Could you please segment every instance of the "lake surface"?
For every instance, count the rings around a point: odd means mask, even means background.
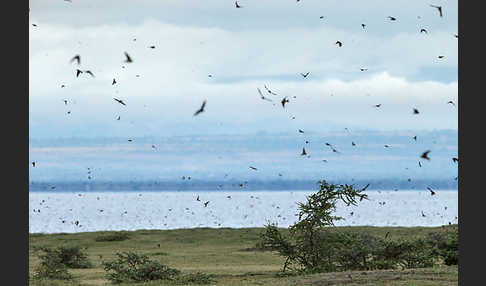
[[[247,227],[262,227],[269,222],[276,222],[281,227],[287,227],[297,220],[298,207],[296,202],[305,202],[306,196],[314,192],[303,191],[219,191],[167,192],[29,192],[29,233],[68,233],[111,230],[166,229],[209,227],[217,228],[222,227],[240,228]],[[458,190],[436,190],[436,195],[432,196],[429,191],[367,191],[369,199],[361,202],[356,206],[347,206],[339,203],[335,214],[346,219],[336,222],[336,226],[438,226],[458,222]]]

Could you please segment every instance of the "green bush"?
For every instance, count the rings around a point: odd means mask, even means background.
[[[286,258],[283,267],[283,272],[288,269],[307,273],[335,271],[338,267],[335,260],[338,245],[336,243],[336,235],[328,231],[328,227],[334,225],[334,221],[342,219],[341,217],[333,216],[338,201],[342,201],[347,205],[357,205],[357,199],[361,200],[367,198],[366,194],[362,194],[362,190],[355,189],[353,185],[330,185],[325,181],[319,181],[320,189],[318,192],[307,197],[307,203],[298,203],[299,209],[298,222],[289,227],[290,237],[284,237],[280,232],[275,224],[268,224],[265,228],[265,232],[261,234],[261,246],[276,250],[282,256]]]
[[[454,227],[449,230],[431,233],[427,236],[427,241],[431,246],[435,248],[436,254],[441,257],[446,265],[457,265],[459,256],[459,247],[458,243],[459,237],[458,227]]]
[[[435,252],[433,247],[430,246],[425,239],[419,238],[417,239],[409,240],[389,241],[385,242],[384,254],[382,258],[383,260],[390,261],[403,268],[416,268],[433,267],[438,254]]]
[[[179,270],[171,268],[158,262],[159,261],[150,260],[148,256],[130,252],[125,252],[121,253],[116,253],[119,259],[109,262],[103,262],[104,270],[108,272],[107,277],[109,280],[115,283],[128,282],[139,282],[155,280],[175,280],[182,274]]]
[[[35,268],[34,273],[34,279],[48,279],[69,280],[73,278],[69,272],[67,266],[60,260],[62,259],[58,254],[58,253],[47,248],[42,248],[37,250],[37,255],[40,260],[40,264]]]
[[[199,272],[195,273],[192,273],[184,274],[177,280],[178,284],[186,285],[189,284],[204,284],[202,285],[210,284],[214,282],[211,275]]]
[[[53,251],[61,258],[61,262],[69,268],[88,268],[92,267],[92,263],[88,260],[87,253],[83,252],[80,246],[61,246],[54,250]]]
[[[100,242],[107,242],[118,241],[122,241],[126,240],[130,238],[130,236],[128,232],[113,232],[115,233],[111,233],[98,236],[95,239],[95,241]]]

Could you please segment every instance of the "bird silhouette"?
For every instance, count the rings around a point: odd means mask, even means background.
[[[360,68],[360,71],[364,72],[362,71],[367,71],[369,69],[365,68]]]
[[[80,74],[84,72],[78,69],[76,71],[76,77],[79,77]]]
[[[417,136],[415,136],[412,138],[416,141],[417,140]]]
[[[251,166],[249,166],[249,168],[256,171],[257,170],[259,170],[255,167]]]
[[[419,167],[422,167],[422,165],[420,161],[418,161]]]
[[[134,61],[132,59],[127,52],[124,52],[126,58],[125,62],[127,63],[131,63]]]
[[[258,87],[257,89],[258,91],[262,100],[266,100],[272,102],[273,102],[272,100],[264,96],[260,89]]]
[[[361,24],[362,28],[365,29],[366,24]]]
[[[422,210],[421,213],[422,217],[426,217],[426,216],[423,212]]]
[[[356,146],[356,145],[352,140],[352,146]]]
[[[391,16],[388,16],[388,18],[392,21],[396,21],[396,18]]]
[[[201,113],[205,111],[204,110],[206,104],[206,100],[204,100],[201,106],[193,115],[194,116],[196,116]]]
[[[428,150],[424,152],[423,153],[421,156],[421,158],[428,160],[430,160],[430,157],[429,159],[428,154],[432,151]]]
[[[429,6],[437,9],[438,9],[440,17],[442,17],[443,16],[442,11],[442,7],[441,6],[431,5]]]
[[[80,65],[80,55],[76,55],[70,60],[71,64],[73,61],[77,61],[77,64]]]
[[[95,77],[95,76],[90,70],[86,70],[83,72],[89,74],[93,77]]]
[[[151,45],[153,46],[151,46],[148,48],[155,49],[155,46]]]
[[[308,73],[303,74],[305,73],[300,73],[305,79],[309,74],[311,72],[306,72]]]
[[[389,145],[385,144],[384,147],[387,148],[392,147]]]
[[[419,114],[419,110],[415,108],[413,108],[413,114]]]
[[[273,92],[265,85],[264,86],[268,93],[272,94],[273,95],[277,95],[277,94]]]
[[[457,157],[453,157],[452,159],[454,163],[457,163],[458,162],[458,158]]]
[[[113,78],[112,85],[116,84],[116,82],[115,78]]]
[[[204,203],[204,207],[208,207],[207,206],[209,203],[209,201],[208,201]]]
[[[285,104],[289,102],[289,99],[286,97],[284,97],[281,102],[283,108],[285,108]]]
[[[304,131],[300,129],[298,129],[299,134],[300,133],[304,133]]]
[[[382,104],[377,104],[373,106],[376,107],[378,108],[381,107]]]
[[[435,195],[435,192],[429,187],[426,188],[431,192],[431,196]]]
[[[126,105],[122,100],[115,98],[114,99],[114,100],[123,105],[126,106]]]
[[[439,54],[438,58],[441,59],[445,57],[446,56],[440,55]]]
[[[424,33],[428,34],[427,30],[423,28],[420,30],[420,33]]]
[[[68,102],[67,100],[63,100],[65,104],[66,106]]]
[[[324,19],[324,16],[321,16],[318,18],[323,19]]]
[[[200,201],[200,197],[198,195],[196,199],[198,201]]]
[[[303,156],[307,155],[305,148],[303,148],[302,151],[301,156]]]
[[[453,104],[451,105],[455,106],[454,102],[452,101],[448,101],[447,104]]]
[[[340,47],[342,47],[342,42],[338,41],[336,41],[336,43],[334,44],[336,44]]]
[[[121,117],[119,115],[116,120],[120,120]]]
[[[236,8],[241,8],[243,7],[239,5],[237,1],[235,1],[235,4]]]
[[[34,166],[35,168],[36,163],[34,160],[32,163],[33,168]]]

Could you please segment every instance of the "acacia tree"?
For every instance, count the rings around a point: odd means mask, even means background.
[[[282,256],[286,258],[283,268],[283,272],[288,268],[310,272],[333,271],[335,269],[331,258],[333,254],[331,252],[333,248],[322,245],[334,243],[335,234],[325,230],[328,226],[334,226],[334,222],[344,218],[332,215],[336,209],[336,204],[340,201],[344,202],[347,206],[352,205],[357,205],[358,201],[367,199],[367,195],[362,193],[367,187],[359,190],[354,188],[354,185],[339,185],[329,184],[324,180],[318,182],[321,190],[307,197],[307,202],[303,203],[298,203],[299,210],[298,221],[289,228],[290,237],[285,237],[279,230],[276,224],[271,223],[265,226],[265,231],[261,236],[264,246],[277,251]]]

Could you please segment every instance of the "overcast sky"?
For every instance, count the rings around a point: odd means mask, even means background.
[[[345,128],[353,130],[415,130],[458,129],[457,107],[446,102],[458,102],[458,79],[457,1],[398,1],[242,0],[237,2],[244,8],[236,9],[234,1],[211,0],[203,1],[168,0],[161,1],[135,0],[100,1],[94,0],[29,0],[29,132],[31,138],[171,136],[183,135],[220,134],[294,133],[299,129],[314,132],[341,131]],[[77,68],[93,71],[94,79],[85,73],[76,78]],[[206,99],[206,111],[197,116],[192,115]],[[71,63],[70,59],[78,53],[81,57],[81,64]],[[257,87],[273,102],[261,100]],[[125,63],[124,51],[132,57],[133,63]],[[285,95],[290,100],[283,109],[280,102]],[[442,17],[430,4],[442,6]],[[124,100],[126,107],[114,101],[114,97]],[[268,94],[265,85],[278,95]],[[412,108],[417,108],[421,113],[414,116]],[[311,72],[305,79],[299,74]],[[396,21],[391,21],[388,16],[396,17]],[[342,48],[335,44],[342,41]]]

